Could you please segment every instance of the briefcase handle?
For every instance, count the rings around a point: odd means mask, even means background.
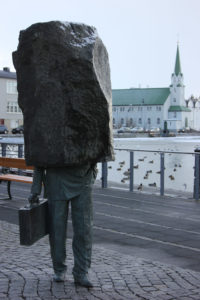
[[[28,198],[29,205],[27,206],[32,207],[39,204],[39,195],[37,194],[30,194],[30,196]]]

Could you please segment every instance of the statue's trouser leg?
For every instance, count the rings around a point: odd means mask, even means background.
[[[65,262],[66,256],[66,236],[67,230],[68,208],[68,201],[53,201],[49,200],[49,224],[50,230],[49,237],[51,253],[54,271],[56,273],[60,273],[65,272],[66,268]]]
[[[93,218],[92,195],[91,196],[92,190],[91,186],[87,186],[82,190],[80,195],[71,200],[72,218],[73,230],[74,234],[73,239],[73,245],[72,243],[74,258],[74,265],[73,272],[74,276],[79,276],[82,274],[86,274],[91,264],[92,244],[92,234]]]

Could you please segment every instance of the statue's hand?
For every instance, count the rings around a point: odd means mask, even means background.
[[[30,194],[30,197],[29,195],[28,200],[30,205],[37,204],[39,203],[39,198],[38,194]]]

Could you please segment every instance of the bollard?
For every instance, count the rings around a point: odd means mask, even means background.
[[[134,189],[134,167],[133,169],[134,161],[134,153],[132,150],[130,153],[130,184],[129,189],[132,193]]]
[[[5,157],[6,156],[6,152],[7,144],[1,144],[2,146],[2,157]]]
[[[6,152],[7,144],[1,144],[2,148],[2,157],[6,157]],[[1,172],[5,173],[3,172],[7,170],[6,169],[5,167],[1,167]]]
[[[163,196],[164,194],[164,154],[162,151],[160,154],[160,195]]]
[[[193,197],[196,201],[197,200],[199,199],[200,187],[200,148],[196,148],[194,152],[195,152],[195,161],[194,176],[194,180]]]
[[[18,144],[18,158],[22,158],[23,156],[23,145],[22,144]],[[18,171],[18,175],[22,175],[23,173],[23,171],[19,169]]]
[[[107,168],[107,162],[103,162],[102,165],[102,188],[107,188],[107,177],[108,173]]]
[[[18,144],[18,158],[22,158],[23,156],[23,145],[22,144]]]

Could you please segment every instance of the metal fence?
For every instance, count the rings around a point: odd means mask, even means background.
[[[194,156],[194,174],[193,183],[194,181],[193,196],[197,201],[200,197],[200,148],[196,149],[195,152],[187,152],[165,151],[146,150],[122,149],[116,149],[114,150],[125,151],[129,152],[129,189],[132,193],[134,190],[134,156],[136,152],[156,153],[160,155],[160,172],[159,170],[160,178],[160,195],[163,196],[165,192],[165,156],[168,152],[168,154],[178,154],[190,155]],[[3,157],[7,156],[8,157],[15,157],[24,158],[24,145],[22,144],[4,143],[0,143],[0,152]],[[108,188],[108,163],[103,161],[102,165],[101,176],[102,184],[102,188]]]
[[[22,144],[3,143],[1,143],[0,146],[1,156],[4,157],[14,157],[23,158],[24,156],[24,145]]]
[[[160,195],[163,196],[165,192],[165,158],[166,154],[189,155],[194,157],[194,163],[193,194],[193,198],[197,200],[199,199],[200,195],[200,149],[196,149],[195,152],[165,151],[145,150],[123,149],[119,149],[115,148],[115,150],[124,151],[128,151],[129,153],[129,191],[133,192],[134,190],[134,157],[136,152],[156,153],[160,155],[160,169],[158,173],[160,174]],[[102,188],[107,188],[108,186],[108,164],[109,163],[106,162],[102,163]]]

